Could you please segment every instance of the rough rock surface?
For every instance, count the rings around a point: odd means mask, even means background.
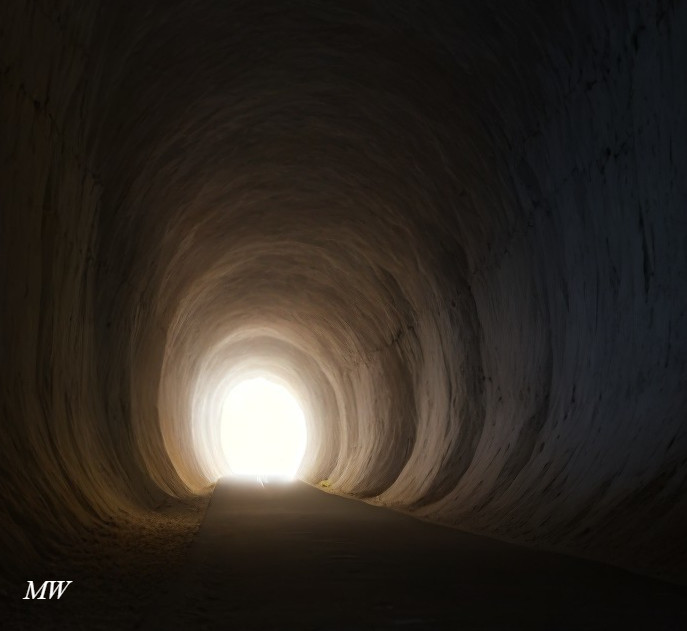
[[[167,496],[183,498],[205,491],[219,473],[217,410],[228,384],[252,372],[268,372],[290,384],[306,406],[310,445],[301,473],[305,480],[331,479],[333,489],[482,534],[586,556],[676,580],[687,581],[687,336],[687,3],[659,1],[499,2],[289,2],[6,0],[0,3],[0,285],[1,289],[0,472],[3,574],[21,569],[27,559],[88,529],[148,514]]]

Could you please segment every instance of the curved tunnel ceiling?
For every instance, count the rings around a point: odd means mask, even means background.
[[[1,175],[3,283],[5,293],[2,474],[7,494],[5,539],[24,552],[45,537],[127,511],[145,511],[161,493],[180,496],[201,491],[214,481],[220,394],[241,375],[267,374],[292,388],[305,407],[310,441],[300,475],[311,483],[328,478],[334,489],[482,534],[558,549],[684,580],[687,453],[686,235],[687,159],[686,4],[589,2],[546,8],[541,3],[279,2],[9,3],[4,12],[2,120],[7,121],[10,162]],[[43,535],[27,540],[26,524]]]

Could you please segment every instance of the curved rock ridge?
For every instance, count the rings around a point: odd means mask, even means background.
[[[224,394],[241,378],[264,374],[290,388],[305,408],[309,445],[299,476],[313,484],[327,478],[333,489],[472,532],[586,556],[679,581],[687,581],[687,425],[687,180],[682,176],[687,163],[687,7],[686,3],[586,1],[547,8],[534,1],[470,3],[425,2],[264,2],[11,0],[0,7],[1,110],[4,166],[0,171],[2,286],[2,529],[9,567],[86,527],[152,511],[163,497],[200,494],[222,474],[218,421]]]

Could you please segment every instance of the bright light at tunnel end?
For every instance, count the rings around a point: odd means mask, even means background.
[[[230,390],[222,406],[221,429],[222,447],[227,466],[227,475],[273,480],[292,480],[297,473],[305,452],[307,437],[304,414],[298,402],[285,387],[262,377],[242,381]]]

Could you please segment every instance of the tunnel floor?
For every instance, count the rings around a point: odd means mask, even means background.
[[[142,620],[140,629],[290,629],[309,630],[378,629],[674,629],[687,627],[685,589],[598,564],[512,545],[419,521],[401,513],[324,492],[305,483],[277,484],[238,483],[224,479],[217,484],[205,518],[185,560],[166,591]]]

